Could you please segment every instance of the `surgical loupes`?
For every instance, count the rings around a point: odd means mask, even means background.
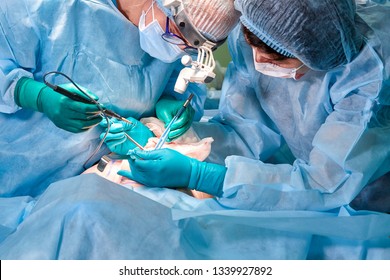
[[[209,83],[215,78],[216,74],[213,72],[216,64],[213,55],[211,47],[206,42],[204,45],[198,48],[198,54],[196,62],[192,60],[191,56],[187,55],[184,55],[181,60],[182,64],[187,66],[181,70],[179,75],[175,84],[174,90],[179,93],[183,93],[186,91],[189,82],[200,83]]]

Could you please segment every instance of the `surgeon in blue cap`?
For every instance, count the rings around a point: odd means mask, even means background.
[[[186,47],[197,47],[188,42],[184,47],[167,42],[162,39],[170,9],[162,5],[164,1],[145,0],[137,1],[109,0],[35,1],[25,0],[16,2],[5,0],[0,2],[0,120],[1,124],[0,157],[3,163],[0,168],[0,195],[4,197],[27,195],[35,196],[41,194],[50,183],[82,173],[84,164],[87,168],[109,150],[104,148],[95,153],[100,140],[99,136],[105,130],[100,126],[95,127],[102,119],[97,105],[76,101],[58,93],[44,83],[43,76],[50,71],[60,71],[72,79],[104,107],[126,117],[137,119],[144,116],[161,115],[170,120],[191,92],[195,94],[191,104],[180,119],[181,126],[176,127],[178,135],[185,133],[195,113],[195,121],[201,118],[205,96],[205,86],[191,83],[184,95],[177,94],[172,90],[181,67],[180,59]],[[221,0],[207,1],[210,9],[218,13],[225,21],[217,28],[205,21],[194,22],[195,28],[212,42],[222,42],[238,21],[232,2],[220,5]],[[61,75],[46,76],[47,81],[80,95],[80,91]],[[137,141],[143,142],[151,135],[141,129]],[[168,31],[181,35],[172,20]],[[193,9],[192,1],[183,1],[184,9]],[[198,9],[197,17],[202,18],[205,9]],[[159,101],[164,104],[155,113],[155,106]]]
[[[242,14],[241,19],[242,27],[235,29],[229,38],[229,46],[233,60],[226,73],[218,114],[207,123],[193,123],[193,127],[200,138],[213,136],[214,140],[211,154],[206,162],[200,162],[168,149],[149,151],[134,150],[130,161],[131,170],[119,173],[151,187],[159,187],[163,181],[165,187],[184,186],[218,196],[214,203],[227,209],[268,210],[303,210],[330,211],[349,204],[355,208],[390,212],[390,67],[390,19],[390,6],[371,3],[357,7],[354,0],[306,0],[300,1],[278,0],[273,1],[235,0],[235,6]]]

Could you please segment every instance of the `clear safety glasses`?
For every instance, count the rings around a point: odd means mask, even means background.
[[[166,22],[166,27],[165,32],[166,33],[162,34],[162,38],[167,42],[180,46],[184,46],[184,50],[187,54],[192,55],[197,55],[198,53],[198,49],[191,46],[187,44],[185,39],[182,37],[170,31],[169,23],[170,21],[169,17],[167,17]]]

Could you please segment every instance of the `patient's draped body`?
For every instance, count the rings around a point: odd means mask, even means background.
[[[213,140],[211,137],[200,139],[196,136],[192,130],[188,130],[185,134],[171,142],[163,144],[163,148],[170,148],[190,157],[201,161],[205,160],[210,153]],[[118,170],[130,170],[129,164],[127,160],[119,159],[111,159],[102,171],[98,170],[97,165],[95,165],[85,171],[84,173],[95,173],[113,182],[126,187],[139,187],[144,185],[117,174]],[[151,117],[141,119],[141,122],[149,128],[153,133],[156,136],[149,138],[148,143],[144,146],[145,150],[153,150],[164,130],[164,123],[156,118]],[[190,195],[192,195],[197,198],[208,198],[212,197],[211,195],[193,190],[191,190],[180,188],[180,190],[185,192]]]

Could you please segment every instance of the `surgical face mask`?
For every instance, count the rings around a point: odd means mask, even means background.
[[[255,68],[257,71],[265,75],[281,78],[292,78],[296,80],[297,80],[297,71],[302,68],[305,65],[303,64],[297,68],[284,68],[274,64],[270,63],[260,63],[256,62],[255,50],[253,50],[253,57]]]
[[[143,12],[140,18],[139,25],[140,42],[141,48],[151,56],[160,60],[166,63],[171,63],[175,61],[186,53],[176,45],[167,42],[162,38],[163,30],[158,22],[154,17],[154,10],[153,6],[155,2],[153,0],[152,6],[145,12]],[[145,26],[145,21],[146,15],[150,9],[152,9],[153,21],[147,26]]]

